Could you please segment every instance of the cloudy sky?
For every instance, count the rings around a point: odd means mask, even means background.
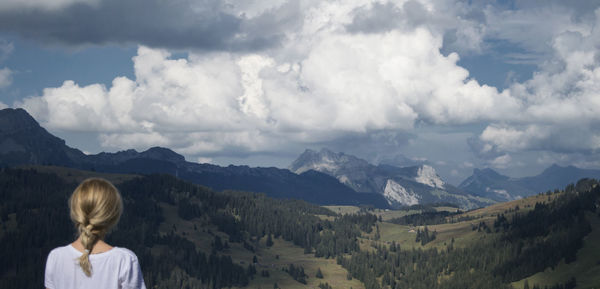
[[[553,163],[600,169],[600,3],[596,1],[526,0],[498,1],[412,0],[368,1],[254,0],[242,1],[184,0],[6,0],[0,2],[0,107],[23,107],[47,129],[85,152],[116,151],[129,148],[143,150],[153,146],[166,146],[186,156],[189,161],[285,167],[306,148],[318,149],[322,147],[353,154],[376,163],[407,164],[424,161],[434,166],[444,178],[456,184],[472,173],[473,168],[490,167],[510,176],[534,175]]]

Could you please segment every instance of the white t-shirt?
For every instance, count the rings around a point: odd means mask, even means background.
[[[79,265],[78,258],[83,254],[71,245],[56,248],[49,253],[46,265],[45,274],[45,287],[51,289],[82,289],[80,288],[93,289],[97,288],[107,289],[111,288],[118,289],[146,289],[141,270],[137,257],[132,251],[124,248],[114,247],[110,250],[102,253],[92,254],[89,256],[92,267],[92,273],[91,277],[87,277]]]

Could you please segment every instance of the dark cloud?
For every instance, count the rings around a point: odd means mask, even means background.
[[[200,4],[189,1],[133,0],[105,0],[94,6],[77,4],[57,10],[31,9],[5,10],[0,12],[0,31],[14,32],[25,37],[48,43],[74,45],[115,43],[122,44],[134,43],[155,47],[178,48],[195,48],[207,50],[254,50],[271,46],[279,42],[281,35],[278,31],[270,30],[266,33],[243,16],[235,16],[225,12],[220,1],[207,0]]]

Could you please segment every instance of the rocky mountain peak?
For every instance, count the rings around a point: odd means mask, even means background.
[[[580,169],[576,167],[571,165],[569,166],[561,166],[555,163],[549,167],[545,169],[542,173],[548,175],[567,172],[572,171]]]
[[[161,147],[153,147],[141,153],[140,152],[140,157],[144,157],[145,158],[163,160],[175,163],[185,162],[185,157],[175,152],[170,149]]]
[[[349,169],[369,166],[368,162],[364,160],[351,155],[348,155],[342,152],[336,153],[326,148],[322,148],[319,152],[309,149],[305,150],[291,165],[289,169],[295,173],[300,174],[309,170],[313,170],[334,175],[338,171],[342,169]]]
[[[427,185],[431,187],[438,188],[444,188],[445,183],[437,173],[435,169],[432,167],[428,165],[422,165],[420,166],[419,166],[415,180],[419,183]]]
[[[490,168],[479,169],[475,168],[473,171],[473,173],[472,177],[478,178],[482,178],[498,180],[505,180],[510,178],[507,176],[502,175],[494,170]]]

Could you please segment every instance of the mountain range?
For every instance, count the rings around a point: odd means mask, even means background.
[[[518,178],[513,178],[499,174],[499,173],[489,168],[483,169],[474,169],[473,175],[462,182],[458,187],[459,188],[471,194],[491,199],[500,202],[508,201],[521,198],[567,186],[568,184],[573,183],[582,178],[600,178],[600,170],[587,169],[583,169],[572,166],[568,166],[564,167],[553,164],[538,175]]]
[[[466,209],[484,206],[492,203],[516,199],[567,185],[585,177],[600,178],[600,170],[589,170],[553,165],[537,176],[518,178],[504,176],[490,169],[475,169],[473,174],[456,188],[441,179],[432,166],[425,164],[403,167],[386,164],[375,165],[354,156],[325,149],[319,151],[307,150],[298,157],[288,169],[241,166],[232,165],[225,167],[209,164],[202,164],[186,161],[184,157],[167,148],[154,147],[142,152],[131,149],[112,153],[86,154],[79,150],[66,145],[65,141],[51,134],[23,109],[9,109],[0,110],[0,166],[35,165],[54,165],[101,172],[150,174],[155,173],[171,174],[185,180],[220,190],[239,190],[264,193],[271,197],[299,199],[323,205],[371,205],[381,208],[394,208],[418,204],[439,203],[452,203]]]
[[[335,153],[325,148],[319,151],[307,150],[298,157],[290,166],[290,170],[299,174],[312,170],[324,173],[334,177],[344,184],[356,191],[361,193],[382,195],[392,207],[398,207],[431,203],[451,203],[467,209],[484,206],[493,203],[493,201],[479,196],[473,196],[443,181],[433,167],[424,164],[407,167],[397,167],[389,165],[373,165],[362,159],[342,153]]]

